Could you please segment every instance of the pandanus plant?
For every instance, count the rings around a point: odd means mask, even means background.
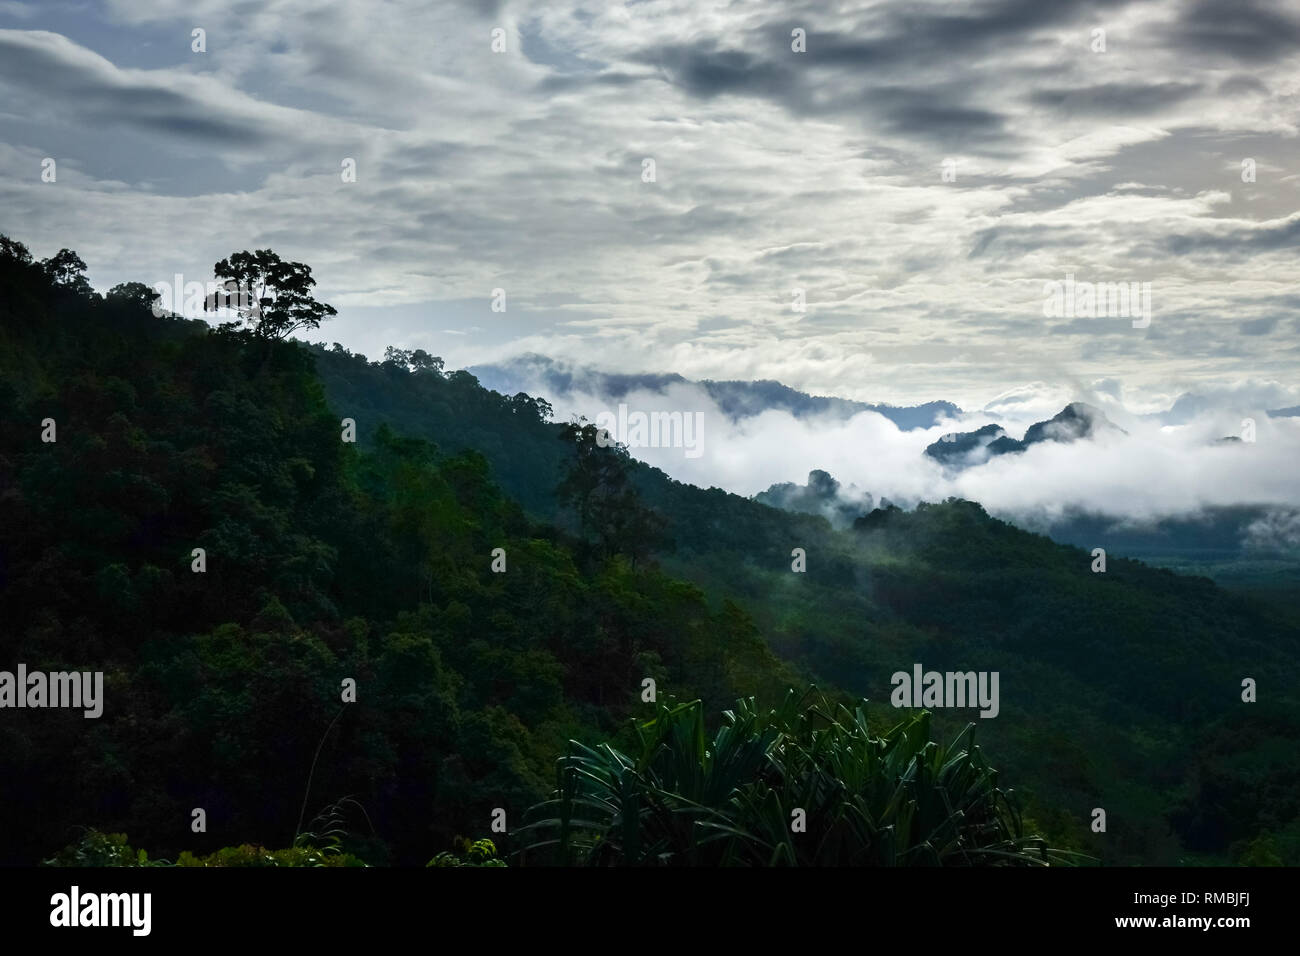
[[[931,739],[929,713],[917,713],[882,735],[870,733],[864,708],[833,707],[814,687],[801,695],[791,690],[779,707],[762,712],[751,698],[740,700],[711,739],[706,734],[702,703],[660,703],[653,718],[636,724],[637,744],[628,755],[605,743],[593,749],[571,740],[569,753],[557,760],[557,786],[552,798],[532,808],[518,835],[523,840],[517,861],[586,865],[1044,865],[1075,862],[1072,855],[1049,849],[1041,838],[1023,835],[1021,815],[1011,795],[997,787],[997,774],[974,744],[971,724],[947,747]]]

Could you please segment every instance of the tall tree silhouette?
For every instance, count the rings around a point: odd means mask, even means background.
[[[216,278],[226,280],[226,291],[209,297],[204,309],[230,308],[240,316],[237,322],[223,323],[223,328],[238,328],[244,321],[256,337],[272,341],[283,340],[299,329],[316,329],[324,319],[338,314],[332,306],[316,300],[311,290],[315,283],[310,267],[302,263],[285,261],[269,249],[238,252],[214,264]]]

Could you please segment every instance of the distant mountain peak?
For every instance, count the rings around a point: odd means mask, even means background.
[[[1031,425],[1021,442],[1026,446],[1043,441],[1071,442],[1086,438],[1093,438],[1102,433],[1127,434],[1124,430],[1113,424],[1099,408],[1083,402],[1072,402],[1051,419]]]
[[[1020,440],[1012,439],[999,424],[987,424],[974,431],[948,434],[925,448],[926,455],[946,465],[959,467],[982,463],[990,457],[1023,452],[1033,445],[1047,441],[1067,443],[1109,434],[1128,434],[1125,430],[1111,422],[1101,409],[1084,402],[1071,402],[1050,419],[1034,423]]]
[[[851,484],[847,490],[842,488],[841,483],[825,470],[815,469],[809,472],[806,485],[798,485],[792,482],[777,483],[754,496],[754,500],[783,510],[823,516],[835,527],[848,527],[857,518],[872,511],[876,502],[871,494]]]

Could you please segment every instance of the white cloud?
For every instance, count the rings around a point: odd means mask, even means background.
[[[1163,426],[1157,417],[1143,418],[1116,404],[1106,411],[1128,434],[1107,433],[1093,440],[1032,445],[1026,453],[995,456],[985,464],[953,472],[923,454],[925,447],[950,432],[972,430],[991,421],[988,413],[970,412],[930,429],[904,432],[878,413],[863,412],[846,419],[829,415],[799,418],[775,409],[733,423],[700,386],[691,383],[671,385],[661,392],[639,388],[617,398],[578,392],[558,396],[535,382],[528,389],[551,400],[559,421],[581,414],[592,420],[602,410],[617,415],[620,402],[629,412],[703,414],[702,454],[691,458],[683,448],[632,447],[631,453],[679,480],[703,487],[717,486],[748,497],[781,482],[805,483],[810,470],[823,469],[843,483],[904,505],[956,496],[981,502],[992,513],[1032,522],[1080,509],[1142,521],[1218,506],[1245,504],[1300,507],[1300,418],[1269,418],[1261,407],[1255,410],[1256,441],[1217,443],[1220,438],[1242,435],[1239,411],[1210,399],[1190,422],[1178,427]],[[1021,438],[1029,425],[1054,415],[1068,402],[1090,397],[1039,382],[1006,392],[988,405],[1000,409],[997,421],[1013,438]],[[1257,529],[1260,541],[1283,534],[1286,526]],[[1104,383],[1118,392],[1120,383]]]

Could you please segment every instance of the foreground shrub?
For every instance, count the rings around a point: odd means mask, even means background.
[[[921,711],[878,737],[869,731],[864,707],[833,706],[813,688],[801,695],[791,691],[779,708],[762,712],[752,698],[741,700],[711,740],[706,736],[702,703],[660,703],[655,718],[635,724],[637,746],[626,754],[605,743],[593,749],[574,741],[568,755],[557,761],[557,785],[553,798],[529,810],[521,858],[530,862],[597,865],[896,866],[921,865],[1042,865],[1074,862],[1073,855],[1049,849],[1041,838],[1024,834],[1020,811],[974,742],[971,724],[948,746],[930,739],[930,714]]]

